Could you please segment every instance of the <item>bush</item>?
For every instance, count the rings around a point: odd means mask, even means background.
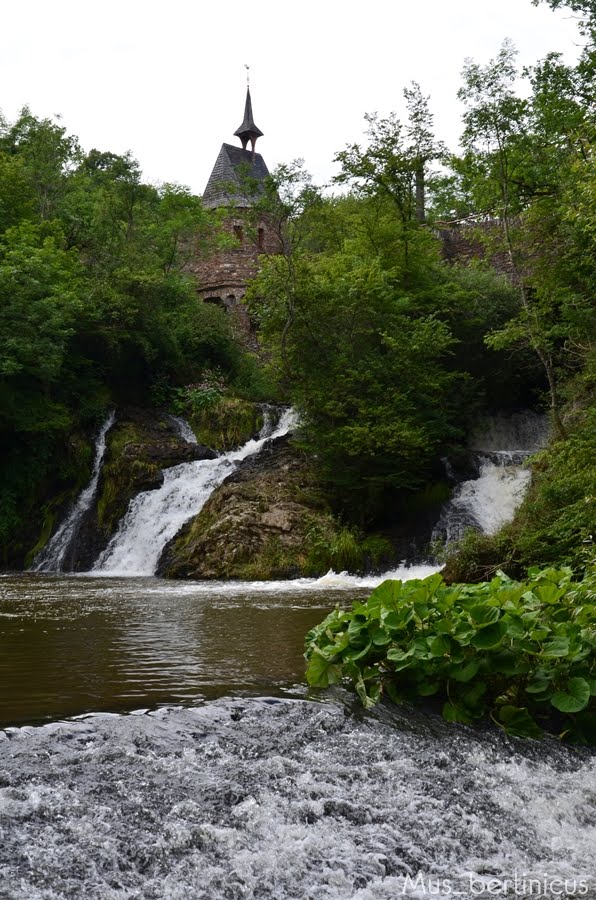
[[[545,729],[582,742],[596,744],[596,568],[594,564],[581,582],[575,582],[570,568],[530,570],[526,582],[515,582],[500,571],[489,583],[445,585],[441,575],[405,582],[389,580],[378,586],[366,603],[355,603],[350,611],[335,610],[306,636],[307,680],[311,686],[324,687],[349,678],[366,708],[375,705],[385,693],[395,702],[433,697],[441,701],[444,718],[468,724],[489,717],[511,735],[539,737]]]

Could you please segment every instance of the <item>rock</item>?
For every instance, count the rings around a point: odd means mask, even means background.
[[[262,405],[234,397],[223,395],[214,402],[195,412],[189,414],[188,418],[198,440],[220,452],[227,452],[243,445],[251,438],[256,437],[263,424],[263,409]]]
[[[272,579],[324,574],[328,567],[326,562],[320,563],[314,550],[315,542],[331,544],[339,530],[317,484],[313,470],[306,455],[293,445],[287,436],[268,443],[257,456],[249,458],[217,488],[198,515],[165,547],[157,572],[165,577],[208,579],[236,578],[246,580]]]

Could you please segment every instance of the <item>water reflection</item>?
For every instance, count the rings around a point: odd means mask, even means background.
[[[63,717],[93,710],[121,710],[183,702],[242,691],[274,693],[303,681],[304,665],[303,636],[337,601],[347,604],[357,596],[366,596],[369,590],[352,586],[340,591],[305,590],[244,585],[177,584],[153,578],[115,579],[30,575],[0,577],[0,725]]]

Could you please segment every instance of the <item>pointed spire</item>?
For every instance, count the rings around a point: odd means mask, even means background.
[[[248,84],[247,90],[243,122],[239,128],[233,133],[241,139],[243,149],[245,150],[250,142],[254,156],[256,140],[264,133],[254,124],[250,91]]]

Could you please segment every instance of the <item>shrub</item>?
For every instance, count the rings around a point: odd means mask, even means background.
[[[596,565],[592,567],[581,582],[574,581],[571,568],[530,570],[526,582],[515,582],[500,571],[489,583],[446,585],[441,575],[405,582],[390,579],[379,586],[365,603],[355,603],[350,611],[335,610],[306,636],[307,680],[311,686],[324,687],[349,678],[366,708],[375,705],[385,693],[395,702],[433,697],[441,701],[444,718],[468,724],[489,717],[510,734],[538,738],[545,729],[586,743],[596,743]]]

